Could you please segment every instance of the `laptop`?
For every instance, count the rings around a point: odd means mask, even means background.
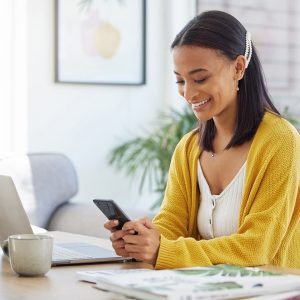
[[[16,189],[15,185],[11,177],[0,175],[0,243],[4,253],[7,253],[7,242],[5,242],[10,235],[21,234],[32,234],[33,232],[32,228]],[[60,265],[79,264],[106,262],[125,261],[131,259],[118,256],[112,251],[88,243],[80,242],[67,242],[63,243],[54,243],[52,266]]]

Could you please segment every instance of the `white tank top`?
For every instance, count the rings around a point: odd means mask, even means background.
[[[218,237],[231,235],[237,232],[240,207],[242,196],[246,167],[246,161],[237,174],[224,190],[218,195],[212,195],[208,184],[201,168],[200,160],[198,160],[198,167],[197,171],[199,188],[200,188],[200,194],[201,200],[197,220],[198,229],[200,234],[203,239],[210,239]]]

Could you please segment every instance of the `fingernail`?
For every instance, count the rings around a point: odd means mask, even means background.
[[[118,224],[118,220],[114,220],[113,222],[114,224]]]

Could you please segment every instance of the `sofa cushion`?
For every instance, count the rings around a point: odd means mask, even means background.
[[[54,211],[61,205],[67,202],[77,193],[78,189],[77,175],[73,166],[69,159],[65,155],[54,153],[33,153],[26,155],[16,155],[0,159],[0,174],[8,175],[12,177],[14,181],[24,207],[31,223],[41,227],[46,227]]]
[[[91,202],[85,203],[68,203],[58,208],[53,216],[49,225],[48,230],[55,231],[62,231],[98,237],[104,238],[108,238],[110,235],[109,231],[104,228],[104,223],[107,219],[101,211]],[[149,211],[134,209],[130,208],[122,207],[126,213],[132,220],[140,218],[147,216],[151,219],[154,217],[154,213]]]

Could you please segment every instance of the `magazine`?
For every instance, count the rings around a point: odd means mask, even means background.
[[[109,291],[144,300],[151,299],[193,300],[208,299],[234,299],[244,297],[250,297],[296,291],[300,290],[300,276],[263,271],[257,268],[248,268],[226,265],[218,265],[210,267],[201,267],[166,270],[132,269],[127,270],[105,269],[95,271],[77,272],[77,277],[79,280],[88,281],[96,283],[96,288]]]

